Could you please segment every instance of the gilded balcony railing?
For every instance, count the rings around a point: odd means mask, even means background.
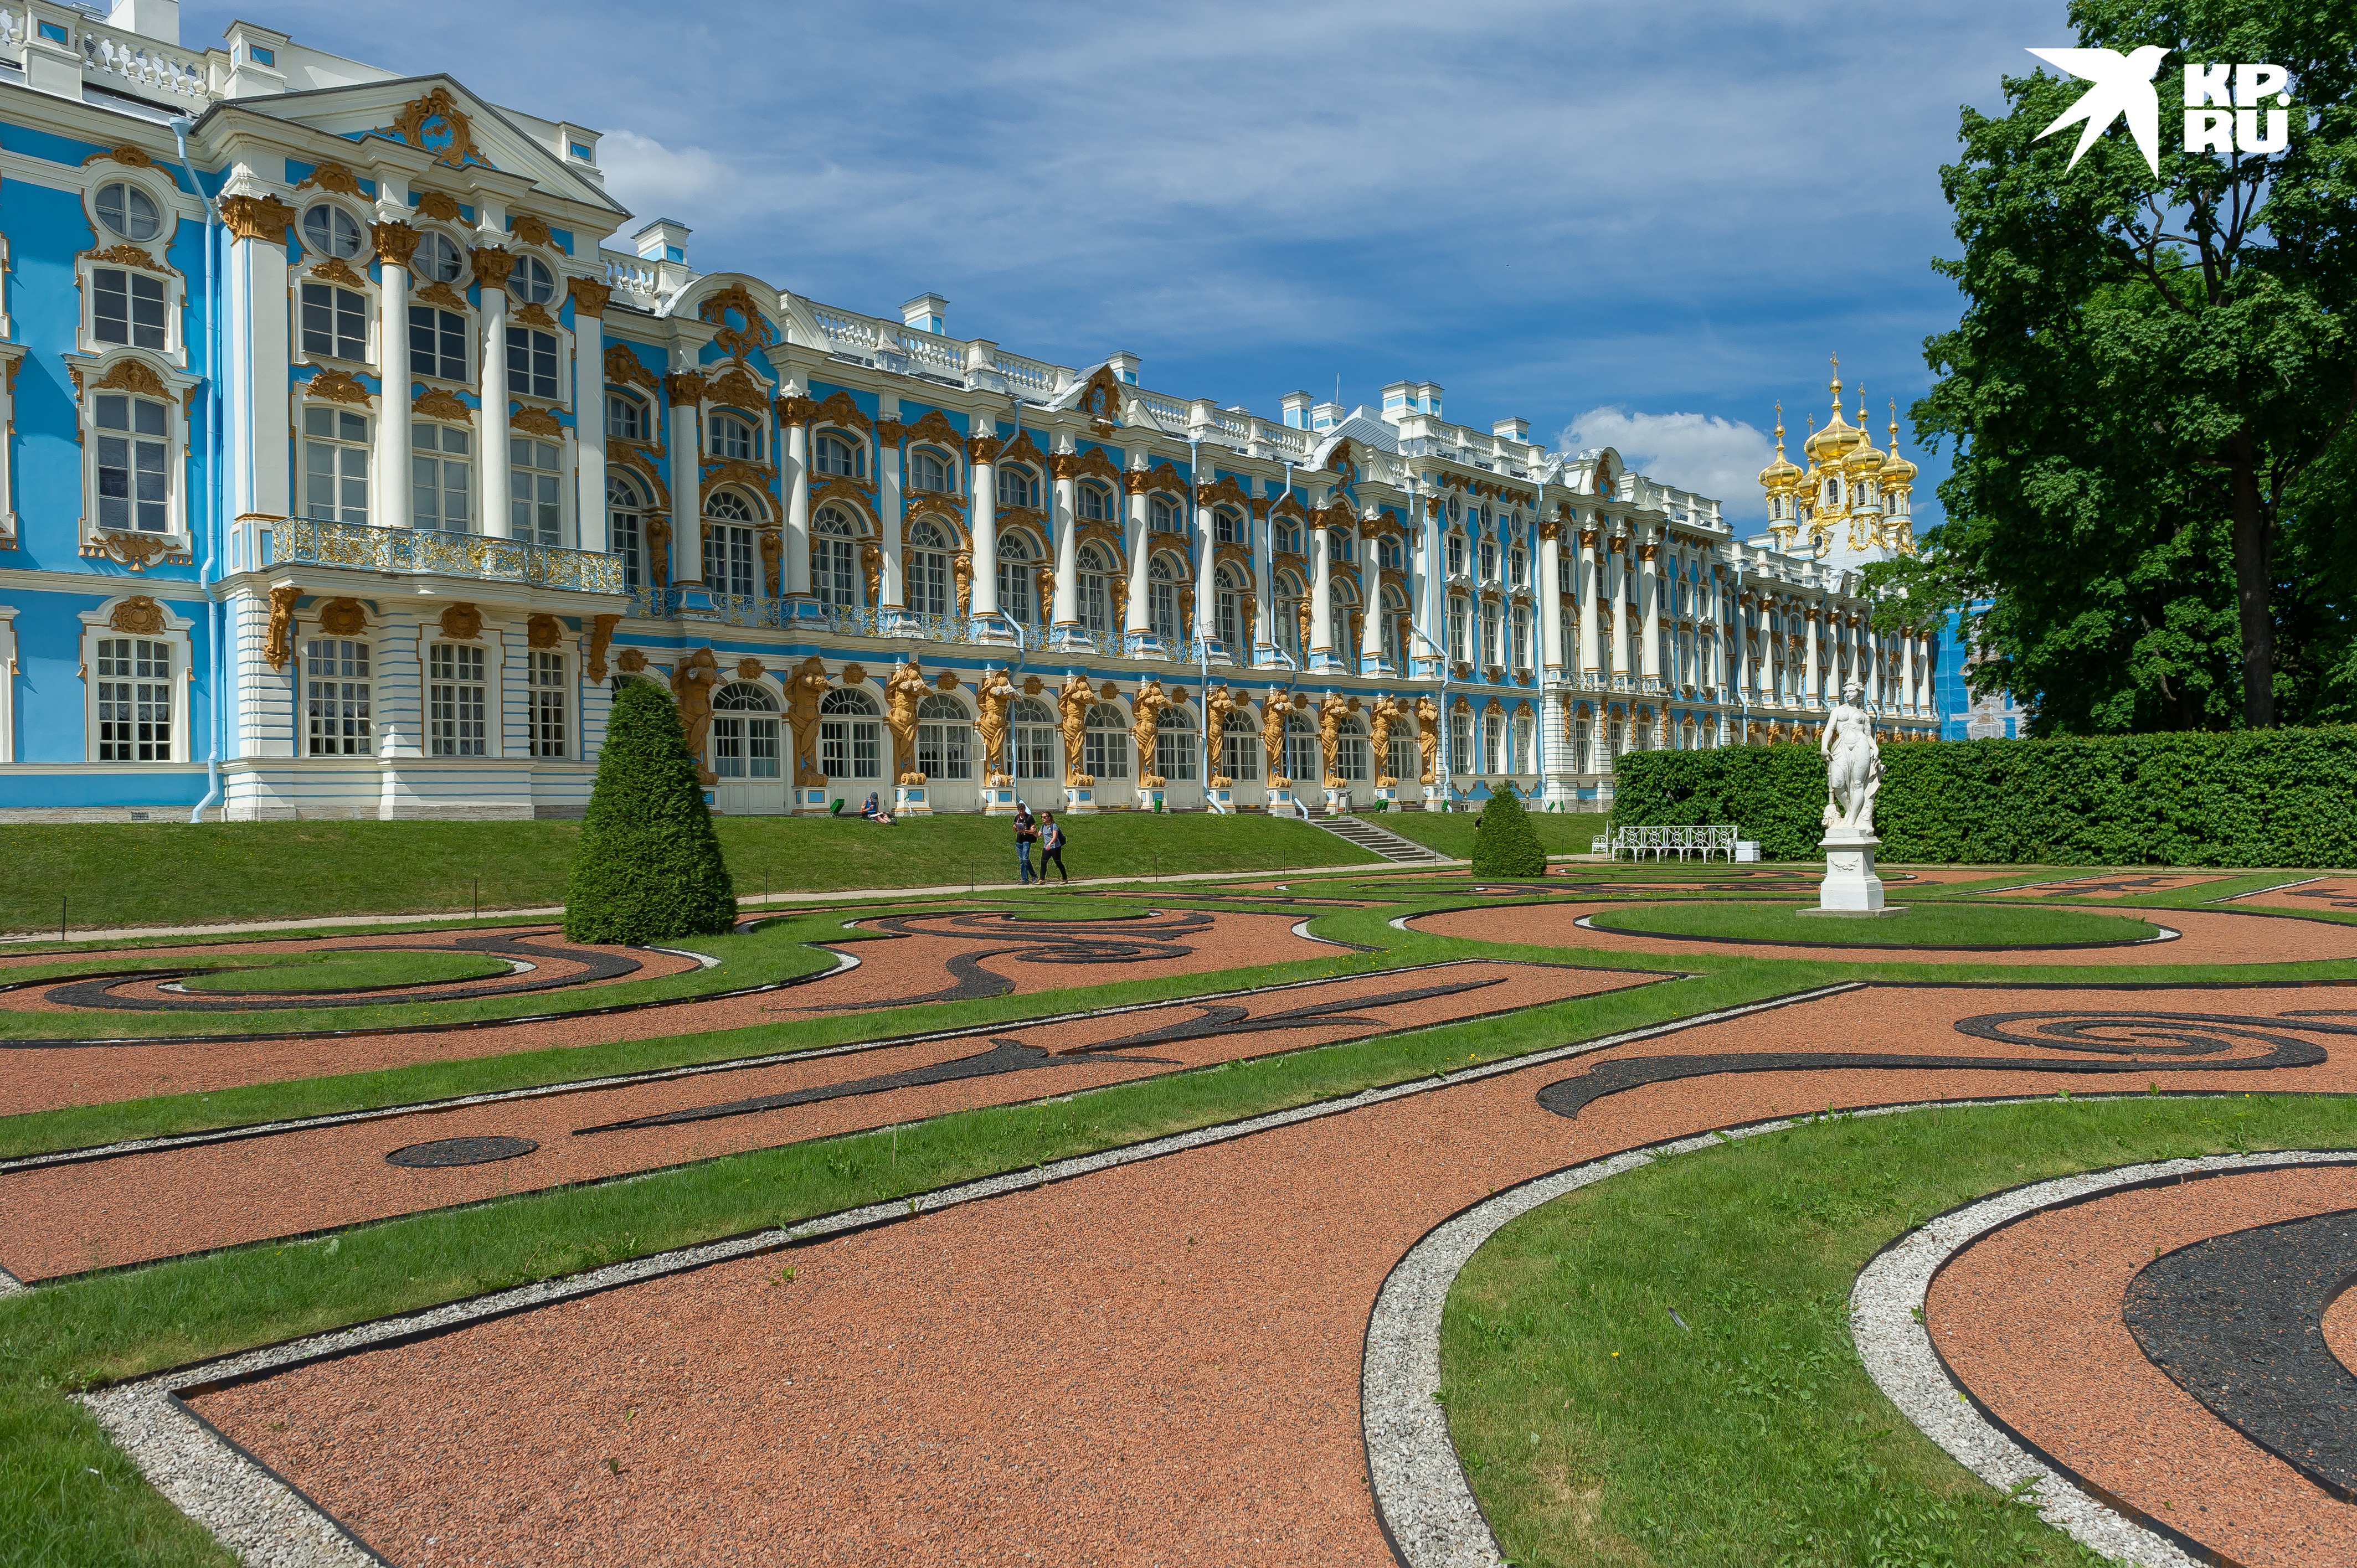
[[[422,529],[393,529],[291,517],[274,521],[261,532],[259,556],[268,565],[311,564],[396,574],[438,575],[591,593],[619,595],[625,591],[620,557],[514,540]]]

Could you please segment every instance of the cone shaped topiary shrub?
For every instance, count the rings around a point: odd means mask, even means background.
[[[633,680],[617,691],[608,719],[593,793],[568,875],[565,935],[576,942],[640,944],[730,930],[737,917],[733,886],[675,708],[654,685]]]
[[[1476,822],[1471,868],[1475,875],[1503,877],[1534,877],[1545,875],[1546,854],[1519,796],[1509,783],[1498,785]]]

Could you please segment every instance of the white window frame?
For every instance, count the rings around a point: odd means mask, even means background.
[[[1110,701],[1098,701],[1088,708],[1083,732],[1083,770],[1102,780],[1125,780],[1131,777],[1129,731],[1119,704]]]
[[[111,623],[117,607],[128,595],[107,600],[80,616],[83,629],[79,650],[84,692],[84,761],[111,768],[188,766],[190,758],[190,706],[194,670],[192,632],[194,619],[177,613],[169,602],[157,598],[163,616],[163,629],[147,634],[115,631]],[[97,641],[112,638],[166,642],[171,646],[173,662],[174,708],[171,725],[171,759],[167,762],[99,762]],[[14,670],[13,636],[9,669]]]
[[[573,513],[573,476],[576,468],[572,427],[567,425],[556,439],[511,429],[509,435],[511,446],[509,467],[511,484],[508,521],[510,536],[525,542],[561,548],[572,546],[577,538]],[[537,521],[529,537],[514,532],[514,486],[519,476],[554,477],[557,517],[556,538],[552,542],[539,539]],[[524,441],[555,449],[555,467],[522,467],[514,461],[514,445]],[[539,503],[536,498],[529,503],[536,510]]]
[[[310,268],[290,278],[289,321],[291,359],[295,364],[376,367],[382,360],[381,331],[382,313],[381,285],[365,275],[365,248],[362,262],[351,268],[362,279],[360,287],[337,279],[314,276]],[[361,356],[357,360],[332,351],[322,352],[309,349],[304,342],[304,286],[315,286],[358,295],[361,300]]]
[[[126,263],[91,260],[84,262],[81,280],[85,302],[83,337],[86,352],[109,353],[127,349],[162,355],[179,363],[180,310],[184,291],[177,274],[160,273]],[[163,317],[161,345],[152,346],[102,340],[96,331],[99,291],[97,274],[102,272],[119,272],[125,274],[127,295],[136,295],[131,281],[145,277],[156,283],[160,290]]]
[[[152,270],[166,282],[167,345],[160,354],[176,368],[188,363],[184,328],[187,279],[168,263],[169,249],[182,218],[181,197],[173,179],[158,168],[138,169],[106,159],[86,166],[87,184],[81,193],[88,224],[94,238],[93,253],[129,244],[145,252],[155,264]],[[158,206],[159,231],[152,240],[136,241],[119,235],[99,218],[97,203],[100,190],[117,182],[139,188]],[[121,346],[99,344],[94,335],[95,289],[90,274],[95,267],[119,265],[87,252],[77,261],[77,278],[81,286],[80,344],[84,354],[108,354],[121,351]]]
[[[565,648],[526,650],[526,724],[528,727],[528,753],[534,761],[571,760],[580,756],[580,738],[570,660]],[[559,733],[555,750],[550,751],[544,731],[544,695],[553,693]],[[553,682],[543,679],[553,669],[555,678]]]
[[[487,636],[472,640],[447,639],[436,634],[439,629],[430,625],[422,629],[419,687],[419,743],[423,760],[428,763],[494,761],[502,756],[502,648]],[[443,647],[479,652],[483,666],[483,750],[470,754],[459,748],[446,752],[436,749],[434,653]],[[463,746],[464,736],[452,736],[454,746]],[[463,681],[450,684],[473,684]]]
[[[412,488],[411,510],[414,526],[457,534],[479,536],[483,532],[485,520],[479,516],[478,492],[483,456],[480,434],[472,424],[423,418],[412,413],[405,420],[410,434],[404,448],[408,465],[402,480]],[[421,451],[415,446],[415,429],[423,424],[437,431],[433,459],[436,464],[437,495],[451,493],[443,475],[453,455],[443,449],[441,431],[450,429],[462,430],[469,439],[466,456],[467,482],[457,490],[468,506],[467,528],[462,531],[448,530],[440,523],[428,523],[415,521],[423,515],[416,508],[414,470]]]
[[[475,310],[451,310],[447,306],[414,300],[407,303],[404,314],[404,339],[402,349],[404,369],[407,379],[443,388],[473,388],[479,358],[483,350]],[[462,324],[460,354],[465,376],[455,379],[438,374],[441,366],[439,315],[456,316]],[[436,371],[432,373],[417,369],[409,339],[419,315],[427,312],[436,313]]]
[[[313,628],[297,640],[296,704],[297,712],[299,756],[307,758],[374,757],[380,752],[380,729],[375,704],[380,661],[373,639],[366,630],[341,638]],[[354,679],[339,674],[328,679],[362,687],[363,694],[358,699],[366,711],[365,746],[361,750],[319,749],[318,715],[313,711],[315,672],[313,668],[314,650],[319,644],[348,644],[357,647],[368,665],[368,673]],[[339,696],[329,701],[339,702],[349,700]]]
[[[138,350],[117,350],[99,364],[83,367],[83,384],[79,416],[81,439],[84,514],[80,536],[86,544],[99,545],[109,532],[167,542],[174,553],[189,552],[188,414],[184,393],[199,381],[156,364],[154,356]],[[103,531],[100,525],[98,400],[102,396],[148,397],[146,393],[99,384],[112,378],[115,367],[128,358],[156,371],[167,392],[159,401],[165,408],[166,529],[160,532],[144,532],[135,529]]]
[[[377,493],[377,477],[374,467],[375,413],[371,410],[306,395],[296,409],[296,439],[294,510],[297,517],[311,518],[309,449],[314,440],[323,440],[339,451],[357,448],[361,453],[364,496],[362,524],[373,521]],[[364,435],[356,443],[339,435],[324,437],[314,436],[309,427],[314,412],[328,413],[340,424],[342,416],[357,417],[363,423]],[[339,516],[317,521],[349,521]],[[337,469],[340,495],[342,474],[340,467]],[[342,510],[339,499],[335,510]]]
[[[17,611],[13,606],[0,605],[0,765],[15,762],[14,737],[16,727],[16,705],[15,695],[17,673],[16,645],[14,620]]]

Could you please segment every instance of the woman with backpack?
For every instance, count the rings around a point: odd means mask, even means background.
[[[1039,840],[1041,847],[1040,880],[1044,885],[1046,869],[1052,862],[1065,884],[1071,881],[1063,858],[1065,837],[1052,812],[1042,812]]]

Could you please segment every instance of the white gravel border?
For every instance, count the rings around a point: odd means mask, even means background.
[[[793,1226],[724,1239],[191,1365],[77,1396],[162,1493],[208,1529],[246,1563],[275,1568],[341,1568],[376,1559],[309,1499],[240,1451],[187,1407],[180,1395],[405,1339],[420,1337],[622,1286],[1142,1162],[1601,1051],[1611,1047],[1862,989],[1851,981],[1710,1012],[1320,1102],[1304,1105],[813,1219]]]
[[[1361,1377],[1362,1433],[1379,1520],[1397,1558],[1409,1568],[1505,1568],[1506,1559],[1466,1480],[1440,1402],[1440,1331],[1446,1299],[1463,1266],[1499,1229],[1557,1197],[1660,1160],[1798,1124],[1796,1119],[1781,1119],[1703,1133],[1566,1167],[1479,1202],[1434,1228],[1401,1258],[1382,1287],[1367,1329]],[[1852,1295],[1853,1330],[1869,1375],[1909,1419],[1953,1457],[2000,1491],[2035,1478],[2041,1519],[2109,1558],[2146,1568],[2199,1568],[2201,1562],[2089,1496],[2070,1475],[2038,1460],[1979,1415],[1933,1353],[1928,1333],[1916,1317],[1937,1269],[1966,1245],[2023,1214],[2111,1188],[2185,1173],[2253,1170],[2279,1165],[2347,1161],[2346,1152],[2296,1152],[2158,1163],[2072,1176],[1992,1197],[1933,1220],[1880,1254],[1861,1272]],[[1923,1102],[1862,1109],[1843,1115],[1873,1116],[2047,1101],[2048,1096]]]

